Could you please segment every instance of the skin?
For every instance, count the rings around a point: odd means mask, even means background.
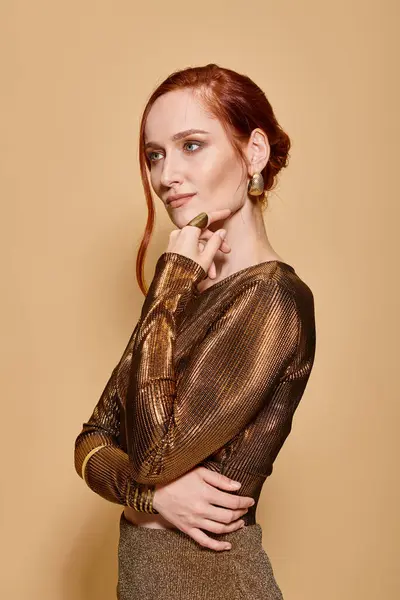
[[[248,140],[243,146],[248,165],[240,161],[220,121],[209,114],[196,93],[191,90],[180,90],[167,93],[156,100],[149,113],[145,129],[146,152],[151,162],[150,178],[153,191],[163,204],[176,229],[171,232],[167,251],[178,252],[198,262],[209,275],[197,285],[200,292],[237,271],[267,260],[284,260],[274,250],[269,242],[261,209],[258,199],[247,194],[248,182],[253,174],[262,171],[269,158],[270,148],[266,134],[259,128],[253,130]],[[232,494],[231,479],[203,467],[197,467],[174,481],[162,486],[156,486],[153,505],[160,514],[150,515],[125,508],[125,516],[136,525],[157,528],[179,528],[203,546],[218,551],[226,549],[226,543],[209,537],[203,530],[225,533],[239,529],[241,525],[240,518],[253,502],[252,498]],[[181,194],[196,193],[184,205],[174,208],[166,203],[169,194]],[[208,224],[203,230],[186,224],[201,212],[208,213]],[[200,129],[209,133],[192,133],[180,139],[172,139],[173,135],[191,129]],[[222,228],[226,234],[225,241],[218,235]]]

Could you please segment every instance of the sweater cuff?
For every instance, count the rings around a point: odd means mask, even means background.
[[[159,293],[167,291],[175,292],[176,291],[180,292],[188,288],[192,288],[205,278],[207,274],[203,267],[192,259],[179,253],[169,252],[164,252],[159,258],[156,265],[153,283],[153,297],[157,297]]]
[[[155,491],[155,484],[141,484],[134,482],[128,482],[127,499],[126,505],[134,509],[134,510],[151,514],[160,514],[153,506],[153,503]]]
[[[155,273],[145,299],[141,313],[141,319],[145,318],[151,312],[158,310],[158,306],[163,305],[163,307],[172,312],[176,317],[181,313],[183,313],[187,304],[196,293],[196,285],[207,276],[206,271],[195,261],[179,253],[165,252],[158,259],[155,269]]]

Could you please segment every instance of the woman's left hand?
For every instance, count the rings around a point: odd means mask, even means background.
[[[198,263],[205,271],[212,280],[216,277],[216,271],[214,259],[217,252],[219,251],[227,253],[231,250],[228,244],[224,241],[220,234],[227,231],[222,229],[213,232],[207,228],[211,223],[225,219],[231,215],[231,209],[223,209],[208,213],[208,221],[206,227],[201,229],[197,226],[187,225],[181,229],[173,230],[170,234],[169,243],[166,251],[178,253],[188,257]]]

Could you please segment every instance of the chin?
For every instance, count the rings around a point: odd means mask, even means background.
[[[195,208],[187,206],[181,206],[183,207],[176,208],[171,210],[169,215],[171,220],[177,227],[181,229],[186,226],[188,222],[202,212],[207,212],[199,207]]]

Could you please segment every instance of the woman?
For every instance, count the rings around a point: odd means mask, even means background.
[[[273,463],[291,428],[293,415],[305,389],[313,365],[315,349],[314,295],[292,267],[275,252],[267,237],[262,214],[268,190],[272,189],[281,168],[286,166],[290,144],[263,92],[247,77],[213,64],[173,73],[151,96],[143,114],[140,132],[140,166],[149,212],[148,224],[137,258],[137,274],[140,288],[146,295],[139,321],[89,420],[85,424],[75,443],[75,468],[91,489],[103,497],[124,506],[120,521],[118,598],[211,599],[281,599],[282,595],[262,543],[262,531],[254,516],[263,484],[272,471]],[[170,235],[168,247],[159,258],[149,290],[143,285],[143,262],[155,218],[150,184],[177,228]],[[232,484],[233,480],[241,484],[239,491]]]

